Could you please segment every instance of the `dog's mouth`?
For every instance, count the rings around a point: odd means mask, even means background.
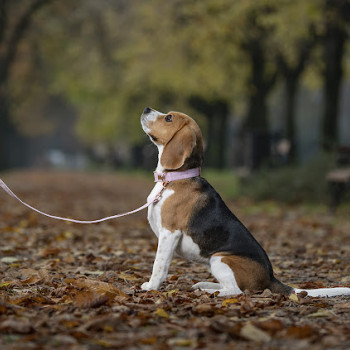
[[[153,134],[148,134],[148,136],[153,140],[151,141],[157,142],[158,138],[152,135]]]
[[[141,124],[144,131],[151,139],[152,141],[156,142],[158,138],[153,135],[150,128],[149,127],[149,123],[155,121],[161,113],[155,110],[150,108],[151,107],[146,107],[143,112],[141,116]]]

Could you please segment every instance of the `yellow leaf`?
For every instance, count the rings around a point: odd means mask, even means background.
[[[168,297],[178,292],[180,290],[176,289],[173,289],[175,290],[168,291],[163,293],[164,298],[165,297]]]
[[[239,302],[240,301],[236,298],[229,298],[231,299],[226,299],[222,302],[222,306],[227,306],[229,304],[234,304]]]
[[[167,318],[168,320],[169,316],[168,313],[162,308],[158,308],[154,313],[156,315],[160,317]]]
[[[295,302],[299,302],[297,295],[294,293],[292,293],[289,297],[289,299]]]
[[[322,309],[321,309],[316,312],[308,315],[307,317],[330,317],[335,315],[331,312],[332,311]]]
[[[10,267],[19,267],[22,265],[19,263],[14,263],[10,265],[8,266]]]
[[[141,343],[145,345],[151,345],[155,344],[158,338],[154,336],[155,337],[145,338],[140,340]]]
[[[103,347],[108,348],[113,347],[111,346],[113,345],[108,342],[102,339],[97,339],[99,340],[95,340],[94,342],[99,345]]]
[[[195,342],[191,339],[183,339],[180,338],[176,339],[171,339],[171,342],[170,340],[169,345],[174,346],[183,347],[192,346],[194,343]]]

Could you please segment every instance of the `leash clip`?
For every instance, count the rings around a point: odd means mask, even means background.
[[[157,197],[155,197],[153,202],[156,203],[159,201],[165,189],[169,182],[164,181],[162,182],[162,186],[163,186],[161,190],[156,196]]]

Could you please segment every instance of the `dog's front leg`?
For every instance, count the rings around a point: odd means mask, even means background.
[[[156,290],[160,287],[161,283],[165,281],[172,258],[182,233],[179,231],[171,232],[165,229],[161,229],[159,235],[158,242],[158,246],[156,256],[154,263],[151,277],[149,281],[142,284],[142,290]]]

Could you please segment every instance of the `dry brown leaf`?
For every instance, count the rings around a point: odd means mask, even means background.
[[[37,276],[31,275],[30,277],[26,279],[21,281],[22,284],[36,284],[40,282],[41,280],[42,282],[42,278]]]
[[[34,330],[33,329],[29,321],[30,320],[25,320],[17,318],[16,319],[12,318],[4,321],[0,323],[0,333],[13,333],[26,334],[30,333]]]
[[[273,334],[285,328],[281,320],[277,319],[266,319],[268,320],[260,321],[256,322],[255,325],[263,330]]]
[[[40,256],[44,258],[51,256],[57,256],[61,251],[61,249],[57,247],[47,247],[40,252]]]
[[[74,301],[77,306],[83,308],[93,308],[98,307],[103,305],[109,300],[109,296],[102,296],[94,293],[90,291],[79,291],[75,296]]]
[[[291,326],[287,329],[286,336],[289,337],[301,339],[304,339],[313,336],[315,333],[313,329],[310,325],[304,325],[302,326]]]
[[[48,305],[55,304],[55,302],[51,299],[43,295],[37,294],[35,295],[27,295],[17,298],[15,298],[9,299],[9,303],[13,304],[14,305],[26,306],[26,307],[38,305]]]
[[[350,309],[350,302],[345,302],[343,303],[336,304],[335,303],[334,308],[341,309]]]
[[[79,278],[80,279],[74,279],[68,280],[68,283],[70,283],[80,289],[87,289],[99,294],[109,294],[111,295],[127,297],[127,295],[114,285],[110,283],[104,282],[99,280]]]

